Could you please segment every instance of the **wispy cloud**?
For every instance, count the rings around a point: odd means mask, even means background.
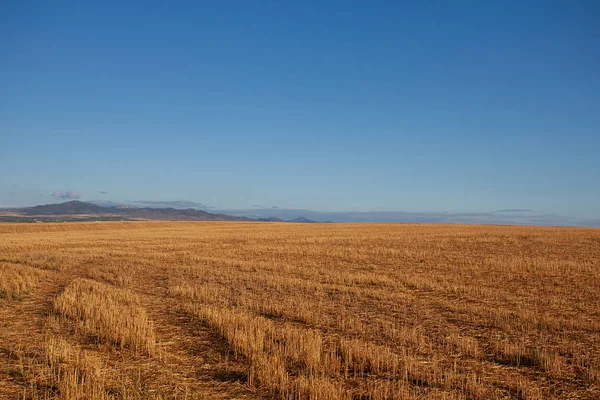
[[[56,199],[79,199],[82,197],[79,193],[71,191],[55,191],[50,195]]]
[[[196,208],[201,209],[212,208],[204,204],[192,201],[183,200],[167,201],[145,200],[136,200],[129,203],[133,203],[148,207],[157,208]]]

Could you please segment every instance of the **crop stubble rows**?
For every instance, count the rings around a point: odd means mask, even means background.
[[[436,399],[541,398],[598,398],[600,394],[600,230],[565,228],[377,224],[340,224],[112,222],[68,224],[0,225],[0,359],[7,365],[0,372],[0,398],[223,398],[366,399],[426,398]]]

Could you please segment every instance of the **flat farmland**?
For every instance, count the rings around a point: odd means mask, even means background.
[[[600,229],[497,226],[394,224],[305,224],[237,222],[106,222],[96,223],[0,224],[0,398],[53,399],[361,399],[596,399],[600,398]]]

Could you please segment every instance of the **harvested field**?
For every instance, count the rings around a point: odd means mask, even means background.
[[[106,222],[98,223],[0,224],[0,398],[58,399],[351,399],[600,399],[600,229],[527,227],[397,224],[305,224],[237,222]]]

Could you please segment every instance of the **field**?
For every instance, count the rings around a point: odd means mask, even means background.
[[[125,399],[389,399],[417,398],[430,399],[600,399],[600,229],[398,224],[303,224],[232,222],[103,222],[99,223],[0,224],[0,398]]]

